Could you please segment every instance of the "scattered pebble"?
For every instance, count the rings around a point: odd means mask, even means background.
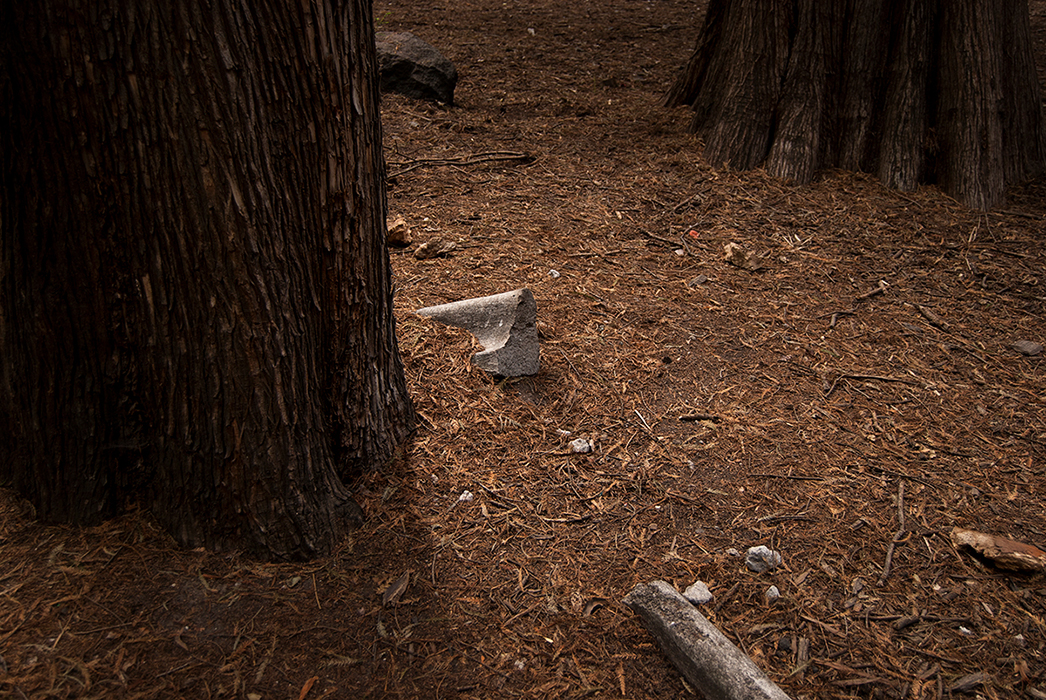
[[[474,494],[468,490],[464,490],[454,502],[450,506],[448,510],[452,510],[458,505],[462,503],[466,503],[471,502],[474,498]]]
[[[548,273],[549,277],[553,279],[557,279],[561,277],[561,275],[558,271],[554,269],[550,269]]]
[[[775,586],[771,585],[766,592],[766,598],[768,602],[772,603],[781,597],[779,589]]]
[[[577,438],[569,443],[570,451],[577,454],[588,453],[593,452],[593,444],[590,440],[583,438]]]
[[[746,557],[746,564],[750,570],[756,573],[762,573],[777,567],[782,563],[783,559],[780,553],[763,546],[751,547],[747,552]]]
[[[728,556],[735,557],[740,556],[740,551],[735,548],[731,547],[724,551]]]
[[[705,583],[701,581],[697,581],[687,588],[683,594],[685,598],[695,605],[701,605],[709,602],[715,598]]]

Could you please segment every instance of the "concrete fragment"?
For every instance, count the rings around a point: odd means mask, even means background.
[[[788,700],[788,696],[765,675],[753,662],[670,585],[663,581],[654,581],[649,584],[640,584],[627,595],[623,603],[640,615],[646,627],[658,641],[663,651],[691,685],[706,697],[724,700]]]
[[[418,315],[429,317],[449,325],[466,329],[474,335],[485,348],[473,357],[473,361],[478,367],[496,375],[511,377],[537,374],[539,370],[539,343],[536,325],[536,302],[531,292],[524,288],[501,294],[459,301],[417,310]]]

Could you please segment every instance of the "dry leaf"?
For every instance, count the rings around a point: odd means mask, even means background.
[[[311,690],[312,688],[319,679],[319,676],[313,676],[305,682],[301,690],[299,695],[298,700],[304,700]]]
[[[457,244],[452,241],[444,241],[440,239],[434,239],[423,244],[417,248],[414,254],[415,258],[421,260],[425,260],[443,256],[458,249]]]
[[[729,263],[739,268],[754,271],[761,269],[762,265],[760,260],[747,252],[740,246],[732,242],[730,242],[724,245],[724,259]]]

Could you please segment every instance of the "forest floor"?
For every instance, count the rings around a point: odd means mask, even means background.
[[[180,551],[140,512],[84,530],[39,525],[9,492],[0,495],[0,696],[19,698],[694,698],[694,694],[621,599],[638,584],[661,578],[681,589],[701,579],[716,596],[702,612],[793,698],[1046,698],[1046,575],[1005,571],[952,544],[955,526],[1046,546],[1046,355],[1024,356],[1011,347],[1018,339],[1046,343],[1046,180],[1015,188],[996,212],[974,213],[929,186],[907,194],[884,189],[870,176],[832,171],[801,187],[703,162],[684,109],[666,110],[658,102],[690,54],[702,11],[692,0],[378,2],[374,11],[380,29],[414,32],[453,59],[461,74],[453,108],[386,95],[383,104],[391,218],[404,217],[415,245],[393,252],[399,340],[420,423],[406,457],[354,485],[369,520],[330,557],[304,565],[266,564],[200,551]],[[496,381],[469,363],[478,346],[469,334],[414,315],[419,307],[527,286],[538,300],[542,371],[534,377]],[[784,565],[761,575],[746,570],[743,553],[757,544],[780,551]],[[1046,70],[1046,2],[1031,2],[1040,75]],[[447,257],[418,261],[416,246],[437,238],[457,245]],[[723,258],[728,242],[755,256],[757,270],[734,266]],[[567,444],[578,437],[595,443],[591,454],[571,454]]]

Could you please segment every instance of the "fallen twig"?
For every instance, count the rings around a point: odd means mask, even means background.
[[[917,386],[918,382],[903,378],[874,375],[845,373],[838,376],[834,381],[826,393],[825,398],[829,397],[834,391],[840,380],[845,379],[869,380],[887,382],[900,383]]]
[[[722,420],[721,416],[713,414],[701,413],[691,414],[681,415],[679,418],[680,421],[688,422],[705,421],[718,422]]]
[[[692,202],[703,194],[704,194],[704,190],[703,190],[688,197],[677,204],[671,209],[671,213],[677,213],[684,207]]]
[[[882,587],[889,576],[891,569],[893,555],[897,544],[907,541],[905,525],[904,502],[904,481],[900,479],[898,487],[898,498],[897,502],[898,510],[898,530],[894,535],[887,549],[884,563],[883,572],[878,581],[878,586]]]
[[[747,476],[755,478],[777,478],[802,481],[825,481],[825,477],[814,476],[792,475],[761,473],[752,473]]]
[[[851,309],[832,313],[829,328],[833,328],[836,326],[839,316],[844,315],[855,315],[855,310]]]
[[[428,166],[463,165],[472,165],[495,161],[511,161],[532,162],[535,157],[525,153],[504,151],[492,151],[447,158],[422,158],[403,161],[388,162],[389,166],[407,166],[389,174],[389,178],[394,178],[421,167]]]
[[[675,249],[679,248],[681,244],[651,233],[641,228],[636,229],[644,235],[653,240],[667,245]]]
[[[884,280],[880,280],[878,287],[862,294],[855,298],[855,301],[860,301],[865,300],[873,296],[883,293],[889,286]]]
[[[915,307],[923,317],[933,325],[947,331],[949,328],[949,324],[939,317],[931,310],[921,305],[916,304]]]
[[[816,522],[816,519],[808,516],[798,515],[772,515],[758,518],[757,522],[771,523],[781,521],[799,521]]]

